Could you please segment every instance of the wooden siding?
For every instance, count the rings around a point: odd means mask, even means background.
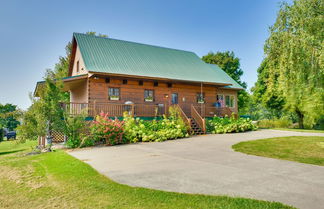
[[[195,83],[191,84],[183,83],[172,83],[172,87],[168,87],[168,82],[158,82],[158,86],[154,86],[154,81],[143,80],[143,85],[139,85],[139,80],[127,79],[128,80],[127,84],[123,84],[123,78],[116,78],[110,77],[109,83],[107,83],[105,78],[101,77],[96,79],[92,77],[93,78],[89,78],[88,87],[88,102],[91,103],[95,102],[98,103],[114,103],[123,104],[127,101],[131,101],[136,104],[158,104],[171,105],[171,93],[178,93],[178,104],[183,110],[186,114],[190,115],[190,111],[191,105],[199,106],[200,104],[197,103],[197,93],[200,93],[201,89],[200,85]],[[211,107],[216,101],[216,96],[218,92],[225,95],[234,95],[235,99],[235,107],[231,110],[237,113],[237,90],[232,90],[222,89],[218,87],[209,85],[205,85],[203,88],[203,92],[205,95],[205,105]],[[108,93],[108,87],[116,88],[120,88],[120,100],[116,101],[109,100]],[[154,102],[144,102],[144,89],[154,90]],[[164,97],[168,94],[168,98]]]

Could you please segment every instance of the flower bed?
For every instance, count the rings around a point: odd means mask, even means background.
[[[82,138],[83,143],[78,143],[84,146],[91,146],[101,141],[108,145],[112,145],[128,143],[145,142],[154,141],[158,142],[173,139],[181,138],[185,137],[189,137],[188,128],[180,116],[179,111],[171,107],[169,111],[171,115],[168,117],[164,116],[162,120],[145,121],[138,118],[134,118],[130,116],[127,112],[124,113],[124,117],[123,121],[118,120],[117,118],[113,120],[103,113],[97,116],[90,126],[90,134],[83,139]]]
[[[213,133],[214,134],[240,132],[256,130],[257,126],[252,123],[252,120],[248,119],[240,118],[236,119],[233,115],[232,117],[226,117],[222,118],[218,117],[214,117],[210,120],[207,121],[207,132]]]

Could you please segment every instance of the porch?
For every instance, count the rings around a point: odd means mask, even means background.
[[[178,108],[182,118],[187,124],[195,133],[200,134],[206,133],[206,118],[215,117],[213,116],[222,117],[226,115],[230,116],[232,113],[231,109],[227,107],[216,107],[210,106],[203,104],[181,104],[183,105],[175,104],[171,105],[159,104],[128,104],[106,103],[99,103],[95,102],[89,103],[78,103],[72,102],[70,103],[62,103],[62,107],[68,114],[73,115],[83,114],[87,116],[92,118],[101,113],[101,112],[105,113],[109,117],[123,117],[124,112],[126,112],[133,117],[152,118],[157,117],[161,117],[169,114],[169,107],[174,106]]]

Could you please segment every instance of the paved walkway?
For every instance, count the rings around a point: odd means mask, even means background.
[[[100,172],[119,183],[168,191],[191,193],[238,196],[264,200],[277,201],[300,208],[308,208],[317,209],[324,208],[324,167],[249,155],[232,151],[231,146],[241,141],[283,136],[308,136],[313,135],[324,136],[324,134],[271,130],[262,130],[260,131],[221,135],[208,135],[157,143],[142,143],[110,147],[93,148],[70,152],[71,155],[84,161],[92,166]]]

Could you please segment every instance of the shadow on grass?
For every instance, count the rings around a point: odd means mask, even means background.
[[[20,150],[15,150],[3,152],[0,152],[0,156],[3,155],[10,154],[22,151],[26,150],[24,149],[18,149]]]

